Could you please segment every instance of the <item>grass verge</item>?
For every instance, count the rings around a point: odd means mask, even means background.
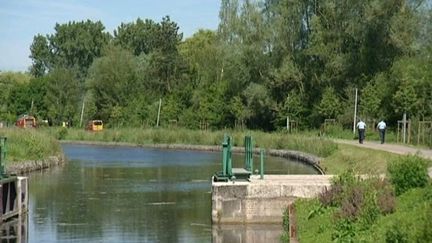
[[[5,128],[1,128],[0,131],[0,136],[7,138],[6,145],[7,152],[6,155],[6,163],[16,163],[21,161],[32,160],[38,160],[62,153],[61,147],[57,140],[47,133],[36,129]]]

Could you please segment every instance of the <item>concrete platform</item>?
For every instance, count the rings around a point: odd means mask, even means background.
[[[281,223],[283,213],[289,204],[296,198],[311,198],[316,196],[326,188],[330,188],[332,176],[328,175],[266,175],[261,179],[255,175],[251,177],[249,182],[245,181],[212,182],[212,221],[215,223],[231,223],[235,224],[242,223]]]

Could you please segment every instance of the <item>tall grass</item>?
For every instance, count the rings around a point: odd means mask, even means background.
[[[30,160],[37,160],[47,158],[48,156],[57,155],[61,153],[61,147],[58,142],[49,134],[45,132],[39,130],[33,129],[9,128],[2,128],[0,131],[0,136],[7,138],[6,147],[7,148],[6,161],[8,162]]]
[[[257,147],[294,150],[301,151],[322,157],[327,157],[337,150],[337,144],[328,139],[324,138],[310,136],[283,133],[279,132],[275,133],[266,133],[258,131],[235,131],[231,130],[215,131],[204,131],[184,129],[183,128],[175,129],[166,129],[162,128],[158,129],[152,128],[145,129],[133,128],[124,128],[106,129],[100,132],[91,132],[80,129],[71,128],[69,129],[62,128],[60,129],[48,129],[47,131],[59,139],[70,140],[101,141],[106,142],[123,142],[132,143],[140,145],[149,144],[182,144],[205,145],[221,145],[224,134],[232,135],[235,146],[243,146],[244,135],[252,135]]]

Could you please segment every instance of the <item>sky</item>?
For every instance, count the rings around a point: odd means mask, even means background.
[[[218,16],[220,7],[220,0],[0,0],[0,71],[27,71],[31,65],[30,52],[30,46],[35,35],[40,34],[44,35],[53,34],[55,23],[66,23],[70,21],[80,21],[89,19],[93,21],[100,20],[111,34],[120,24],[135,21],[138,17],[142,19],[151,19],[159,23],[164,16],[170,16],[171,21],[176,22],[185,38],[190,37],[200,29],[207,29],[216,30],[219,22]]]

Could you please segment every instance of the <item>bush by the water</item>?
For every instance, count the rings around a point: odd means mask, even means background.
[[[396,194],[399,195],[403,193],[412,188],[423,187],[427,185],[429,177],[427,171],[427,161],[419,156],[408,155],[391,162],[388,167],[389,176],[392,183],[395,186]]]

